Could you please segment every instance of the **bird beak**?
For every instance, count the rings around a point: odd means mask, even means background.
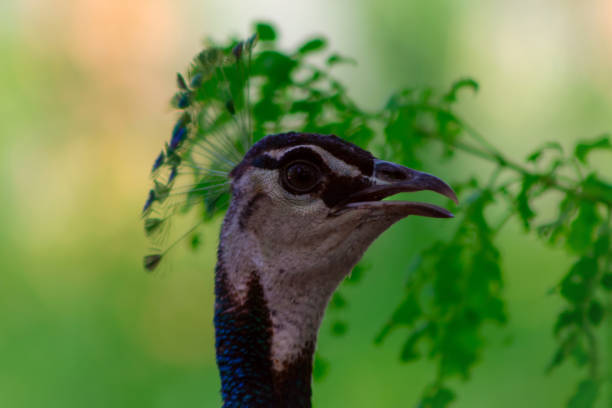
[[[413,192],[426,190],[433,191],[445,196],[458,203],[457,196],[450,186],[440,179],[432,175],[414,170],[397,164],[381,160],[376,160],[374,171],[374,184],[352,194],[337,207],[336,214],[355,209],[368,209],[375,213],[401,218],[410,215],[416,215],[439,218],[450,218],[454,215],[443,208],[427,203],[400,201],[380,201],[385,198],[403,192]]]

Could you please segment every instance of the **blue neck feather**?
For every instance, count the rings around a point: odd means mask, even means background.
[[[223,408],[286,408],[310,408],[312,361],[314,344],[306,344],[301,355],[282,372],[276,372],[273,368],[271,357],[272,324],[261,284],[257,272],[253,271],[249,280],[247,299],[243,304],[237,305],[232,299],[228,290],[227,278],[220,261],[216,268],[215,287],[216,299],[214,321],[216,333],[216,343],[217,363],[220,372],[222,397],[224,402]]]

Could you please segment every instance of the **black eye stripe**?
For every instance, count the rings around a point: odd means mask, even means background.
[[[249,166],[255,165],[255,167],[270,169],[278,168],[278,165],[274,166],[272,161],[262,161],[261,156],[266,156],[266,151],[275,150],[294,146],[307,145],[315,145],[328,152],[335,157],[351,165],[356,166],[365,175],[372,176],[374,167],[374,158],[370,152],[364,150],[353,144],[332,135],[327,135],[289,132],[289,133],[269,135],[257,142],[247,153],[242,162],[231,171],[230,176],[235,179],[239,179]]]
[[[320,170],[322,178],[322,182],[317,184],[308,194],[315,194],[323,200],[327,207],[332,208],[352,193],[361,190],[372,183],[366,176],[352,176],[338,175],[332,172],[320,154],[308,147],[302,146],[293,149],[287,152],[278,160],[264,153],[254,158],[251,164],[252,166],[265,169],[279,169],[279,182],[282,184],[284,189],[294,194],[304,194],[305,192],[292,189],[286,182],[284,173],[288,167],[297,162],[303,162],[310,163],[315,166]]]
[[[298,161],[302,161],[309,162],[313,164],[319,168],[323,173],[329,174],[331,172],[329,168],[321,156],[316,152],[309,148],[305,147],[298,147],[287,152],[279,161],[280,167],[282,167],[292,162]]]
[[[270,170],[276,169],[280,167],[280,162],[277,160],[266,154],[263,154],[253,159],[251,163],[253,167],[264,169],[272,169]]]

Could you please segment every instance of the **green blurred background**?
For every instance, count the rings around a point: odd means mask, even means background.
[[[329,37],[333,49],[357,59],[360,65],[339,70],[354,97],[366,106],[381,106],[395,87],[429,85],[442,89],[458,77],[469,75],[481,82],[480,94],[463,98],[461,113],[499,147],[519,160],[544,141],[556,140],[569,147],[577,139],[595,136],[612,128],[612,3],[608,0],[419,1],[415,0],[272,1],[206,0],[3,0],[0,4],[0,274],[0,407],[218,407],[220,403],[214,355],[212,277],[218,222],[205,228],[205,248],[197,253],[178,247],[168,268],[153,276],[143,272],[140,261],[147,247],[139,214],[149,186],[148,172],[175,119],[167,104],[175,86],[174,72],[183,70],[205,36],[247,35],[254,20],[275,22],[287,47],[315,33]],[[499,238],[504,264],[509,325],[486,328],[486,351],[468,383],[458,384],[458,407],[559,407],[570,395],[581,374],[569,363],[548,377],[543,371],[556,346],[550,330],[562,302],[546,292],[558,281],[571,262],[561,249],[547,248],[533,236],[524,235],[518,223],[511,223]],[[437,235],[436,225],[411,218],[395,226],[374,244],[365,258],[373,266],[360,283],[343,289],[351,306],[338,315],[350,324],[346,337],[332,337],[329,317],[321,329],[319,351],[330,364],[328,375],[314,386],[314,404],[319,407],[411,407],[434,372],[433,362],[400,365],[398,357],[402,336],[396,333],[380,348],[372,340],[403,295],[401,287],[411,255]],[[486,165],[469,158],[446,167],[433,163],[444,178],[481,171]],[[593,155],[603,174],[610,174],[612,165]]]

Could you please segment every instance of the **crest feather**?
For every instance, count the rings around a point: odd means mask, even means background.
[[[241,161],[252,142],[251,115],[248,99],[250,83],[249,76],[253,49],[257,39],[256,35],[245,41],[235,42],[227,47],[211,46],[200,53],[193,60],[185,77],[182,73],[177,74],[177,91],[170,103],[180,114],[169,140],[154,162],[152,168],[153,187],[150,191],[143,209],[145,235],[151,239],[155,253],[144,257],[144,267],[151,272],[157,267],[163,256],[175,243],[165,246],[172,218],[178,212],[185,212],[202,203],[205,217],[209,218],[223,210],[229,201],[229,171]]]
[[[180,237],[167,245],[175,214],[184,213],[197,206],[201,209],[198,214],[197,225],[225,211],[230,201],[229,174],[243,159],[253,144],[267,135],[290,132],[340,135],[358,144],[365,145],[372,139],[374,133],[361,111],[346,97],[340,84],[329,74],[333,67],[346,59],[333,54],[323,69],[309,60],[312,53],[323,52],[326,42],[317,41],[317,48],[312,48],[312,40],[290,52],[284,52],[278,49],[277,37],[273,27],[267,24],[256,24],[258,33],[243,41],[233,41],[224,47],[213,43],[194,57],[187,71],[176,76],[177,91],[170,103],[177,110],[177,121],[164,148],[154,161],[152,168],[153,187],[150,191],[143,209],[145,232],[153,244],[152,254],[159,254],[160,258],[150,258],[144,263],[154,269],[167,251],[188,234],[176,234]],[[261,51],[253,53],[257,40],[261,41]],[[337,60],[329,62],[334,55]]]

